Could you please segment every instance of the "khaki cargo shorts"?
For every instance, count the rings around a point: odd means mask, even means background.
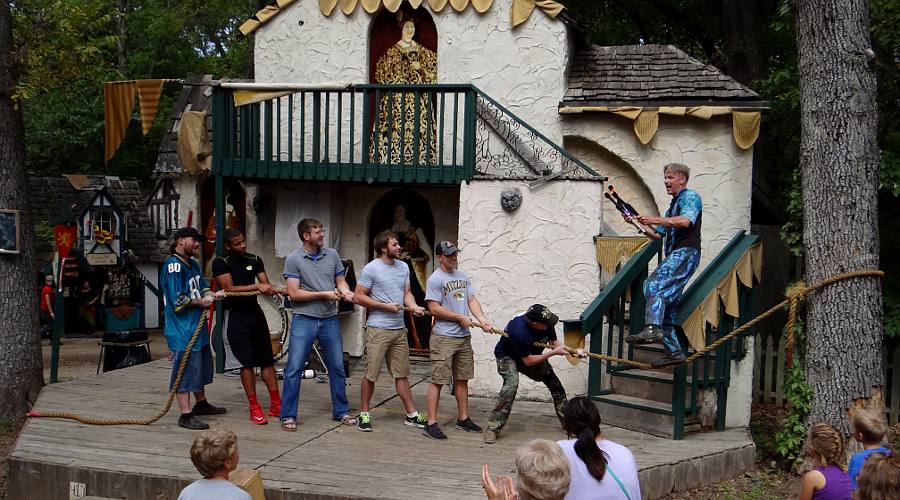
[[[452,375],[455,380],[469,380],[474,378],[474,356],[471,344],[471,337],[450,337],[442,335],[434,334],[430,338],[430,357],[432,364],[432,383],[441,385],[449,383]]]
[[[409,349],[407,341],[407,328],[387,329],[372,327],[366,327],[366,343],[365,350],[367,358],[364,375],[366,379],[372,382],[376,382],[379,376],[382,364],[386,358],[388,371],[394,379],[408,378],[410,369],[409,360]]]

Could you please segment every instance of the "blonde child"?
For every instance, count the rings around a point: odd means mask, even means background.
[[[861,500],[891,500],[900,498],[900,456],[898,452],[900,448],[900,423],[892,428],[889,435],[892,449],[890,453],[874,452],[867,456],[858,478],[858,487],[854,493],[854,499]]]
[[[204,432],[195,439],[191,447],[190,453],[193,464],[203,477],[186,487],[179,496],[177,500],[200,500],[214,498],[218,500],[251,500],[251,496],[239,487],[228,481],[230,473],[236,469],[239,458],[236,435],[230,431],[217,429]]]
[[[889,454],[889,450],[881,444],[887,431],[887,424],[883,412],[862,409],[854,412],[851,420],[853,428],[853,438],[863,445],[864,450],[855,454],[851,457],[848,467],[848,474],[855,490],[857,486],[857,478],[864,464],[869,456],[874,453]]]
[[[825,423],[820,423],[813,426],[808,434],[806,449],[807,455],[814,465],[814,469],[804,475],[799,500],[847,500],[851,498],[853,488],[845,468],[846,458],[843,437],[834,427]]]

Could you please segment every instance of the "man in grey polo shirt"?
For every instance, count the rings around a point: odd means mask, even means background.
[[[401,249],[396,234],[388,230],[375,235],[373,245],[379,256],[364,267],[355,290],[355,301],[368,309],[365,347],[367,360],[364,378],[361,382],[361,404],[357,426],[360,431],[368,432],[372,430],[369,406],[383,362],[387,360],[388,371],[395,380],[395,387],[406,411],[405,425],[425,427],[425,417],[418,413],[413,403],[409,382],[409,348],[403,314],[401,306],[405,304],[417,316],[424,316],[424,309],[417,305],[411,291],[409,265],[399,260]]]
[[[346,374],[344,370],[342,339],[337,316],[337,300],[353,301],[353,294],[345,281],[345,270],[336,250],[323,247],[324,231],[322,223],[314,219],[302,219],[296,229],[303,245],[286,258],[284,273],[287,292],[293,304],[293,314],[288,359],[284,375],[281,415],[282,428],[286,431],[295,431],[300,391],[300,379],[314,342],[318,339],[320,346],[325,350],[324,359],[328,373],[333,410],[332,418],[347,425],[356,425],[356,420],[349,415],[349,406],[346,394]]]
[[[469,329],[472,325],[471,314],[487,331],[493,327],[484,314],[471,282],[465,274],[457,269],[458,248],[450,241],[440,241],[435,248],[435,254],[441,266],[427,280],[426,303],[435,320],[430,340],[430,356],[432,363],[432,379],[427,394],[427,422],[423,434],[434,439],[448,439],[437,424],[438,403],[442,386],[450,382],[452,376],[458,411],[457,429],[473,432],[482,432],[481,428],[470,419],[468,413],[468,380],[474,377],[474,360]]]

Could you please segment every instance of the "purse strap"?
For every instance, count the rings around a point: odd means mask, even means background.
[[[623,483],[613,471],[611,467],[607,464],[606,469],[617,483],[620,488],[625,495],[627,500],[632,500],[628,491]]]

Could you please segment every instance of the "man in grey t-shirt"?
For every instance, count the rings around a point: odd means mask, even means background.
[[[423,434],[434,439],[447,439],[437,424],[438,403],[442,386],[450,382],[452,376],[458,411],[457,429],[473,432],[483,431],[468,417],[468,380],[474,377],[474,355],[472,349],[469,329],[473,322],[469,316],[473,315],[487,332],[493,327],[484,314],[471,282],[465,274],[457,269],[459,249],[451,242],[443,240],[436,245],[434,253],[441,266],[428,278],[425,301],[435,321],[430,340],[430,356],[432,363],[432,380],[427,393],[427,423]]]
[[[352,303],[353,294],[345,280],[345,270],[336,250],[324,247],[324,229],[322,223],[314,219],[302,219],[296,227],[302,243],[299,249],[288,256],[285,262],[284,275],[287,291],[293,305],[293,314],[290,337],[288,360],[284,374],[281,415],[282,428],[286,431],[295,431],[300,391],[300,379],[314,342],[318,340],[324,351],[324,360],[327,369],[333,408],[331,418],[347,425],[356,425],[356,420],[349,415],[349,405],[346,395],[346,374],[344,370],[342,339],[337,316],[337,300],[342,299]]]
[[[368,432],[372,430],[369,407],[382,364],[386,358],[389,371],[394,378],[397,393],[404,405],[407,414],[404,424],[424,428],[426,418],[418,412],[413,404],[409,381],[409,349],[401,306],[405,304],[417,316],[424,316],[424,309],[417,305],[411,291],[409,266],[399,259],[401,249],[396,234],[390,231],[383,231],[375,237],[373,245],[379,256],[364,267],[357,284],[354,296],[356,303],[366,307],[368,311],[365,348],[367,359],[365,374],[361,384],[361,412],[356,424],[360,431]]]

